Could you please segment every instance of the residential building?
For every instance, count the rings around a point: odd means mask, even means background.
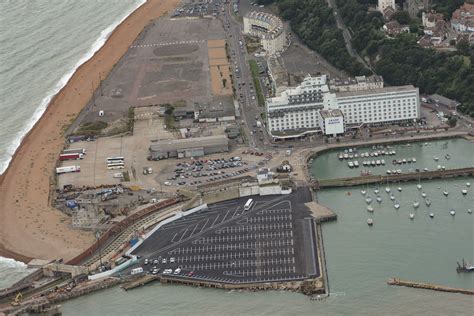
[[[378,0],[378,5],[377,7],[378,11],[382,12],[383,13],[386,8],[391,7],[395,9],[396,8],[395,4],[395,0]]]
[[[333,107],[339,109],[344,113],[344,120],[346,125],[359,125],[363,124],[378,125],[392,123],[412,121],[420,117],[420,109],[419,90],[411,85],[403,86],[387,87],[380,89],[375,89],[352,92],[336,92],[336,105]]]
[[[393,7],[389,6],[390,7],[385,8],[382,13],[385,20],[385,21],[389,21],[392,20],[393,17],[396,12],[397,12]]]
[[[299,86],[285,90],[278,96],[266,100],[267,123],[269,132],[276,132],[292,130],[319,130],[319,110],[325,108],[325,102],[331,102],[329,98],[325,101],[324,97],[329,91],[327,83],[327,77],[325,75],[318,77],[307,76]]]
[[[337,109],[331,110],[320,110],[319,126],[323,135],[330,135],[334,136],[345,133],[345,127],[344,116],[341,110]]]
[[[378,76],[366,78],[362,77],[347,80],[347,84],[340,83],[346,81],[332,80],[330,90],[327,77],[323,75],[319,77],[306,77],[299,86],[285,90],[278,97],[266,99],[267,126],[270,134],[279,136],[290,133],[297,134],[310,131],[314,132],[327,131],[327,125],[323,126],[324,117],[330,118],[331,116],[342,117],[338,124],[342,121],[342,126],[358,126],[362,124],[375,125],[408,121],[412,121],[419,118],[420,113],[419,90],[413,86],[383,87],[383,80]],[[339,110],[342,112],[325,112],[328,110]]]
[[[384,87],[384,84],[382,76],[377,75],[373,75],[369,77],[363,76],[356,76],[355,78],[339,79],[334,79],[330,80],[329,85],[331,91],[339,92],[346,91],[357,91],[371,89],[379,89]]]
[[[397,20],[392,20],[388,22],[383,26],[383,28],[384,32],[388,35],[393,36],[395,36],[403,32],[409,32],[409,27],[405,25],[401,25]]]
[[[453,12],[451,19],[451,26],[454,31],[459,32],[474,32],[474,4],[464,3],[460,8]]]
[[[268,13],[252,11],[246,14],[243,19],[244,21],[244,34],[257,37],[260,39],[263,49],[270,55],[274,55],[283,51],[287,48],[288,44],[287,36],[281,20],[277,17]]]

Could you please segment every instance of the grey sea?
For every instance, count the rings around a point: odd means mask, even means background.
[[[0,174],[4,172],[24,136],[41,116],[51,99],[67,82],[77,67],[90,58],[103,44],[115,27],[145,0],[0,0]],[[0,288],[9,284],[24,275],[26,268],[23,264],[0,257]]]
[[[447,181],[422,181],[423,189],[432,202],[430,208],[423,204],[416,210],[411,206],[416,199],[423,203],[415,183],[402,184],[402,193],[391,187],[401,207],[396,211],[387,194],[381,190],[382,204],[374,203],[374,214],[366,212],[366,203],[358,188],[325,190],[318,193],[319,201],[338,212],[338,222],[323,225],[331,296],[323,301],[311,301],[301,294],[272,291],[251,293],[154,284],[128,292],[114,288],[63,303],[62,310],[64,315],[269,315],[319,314],[326,315],[470,315],[474,309],[474,297],[387,286],[386,280],[393,276],[420,281],[437,283],[450,286],[474,289],[474,274],[456,274],[456,262],[463,258],[474,262],[474,215],[467,214],[467,209],[474,208],[474,179],[459,178]],[[0,157],[0,172],[4,171],[20,140],[41,115],[50,99],[67,81],[75,69],[98,49],[115,26],[142,2],[137,0],[1,0],[0,5]],[[474,165],[472,144],[460,140],[435,142],[425,147],[399,147],[397,157],[417,157],[420,167],[434,168],[438,164],[444,164],[448,167]],[[326,153],[313,162],[313,172],[328,177],[335,173],[324,173],[328,170],[337,170],[337,177],[355,173],[338,160],[335,153]],[[26,266],[13,260],[0,257],[0,288],[8,286],[29,272]],[[435,163],[431,161],[434,154],[443,159],[448,152],[452,160]],[[466,196],[460,194],[468,180],[473,184]],[[371,228],[366,225],[367,217],[374,217],[375,224]],[[365,187],[374,198],[373,187]],[[441,192],[449,189],[449,196],[445,198]],[[451,209],[457,210],[455,217],[448,214]],[[410,212],[416,213],[413,221],[408,218]],[[383,173],[386,169],[379,167],[376,173]],[[436,215],[432,220],[428,215],[431,211]]]

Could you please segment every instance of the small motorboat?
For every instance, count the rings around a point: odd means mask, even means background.
[[[385,190],[385,192],[390,193],[391,190],[390,187],[386,187]]]
[[[410,213],[409,216],[409,218],[413,220],[415,216],[414,213]]]
[[[450,214],[450,215],[454,216],[456,214],[454,209],[451,209]]]
[[[461,191],[463,195],[466,195],[468,191],[465,189],[464,189]]]
[[[417,184],[417,189],[421,190],[422,189],[422,185],[421,184]]]
[[[415,162],[417,161],[415,157],[413,157],[412,160],[413,163],[417,163]]]
[[[400,192],[402,191],[402,187],[399,186],[398,189],[399,193]]]
[[[425,192],[422,192],[421,195],[424,199],[426,196],[427,196]]]
[[[364,195],[366,195],[366,191],[365,190],[361,190],[361,194]]]
[[[468,214],[472,214],[472,210],[470,209],[468,209],[467,212]]]
[[[367,211],[372,212],[374,212],[374,208],[373,207],[369,205],[368,207],[367,205]]]
[[[382,159],[381,162],[382,165],[385,165],[386,163],[384,159]]]
[[[349,168],[353,168],[354,167],[354,163],[351,161],[349,161],[348,164]]]
[[[386,173],[386,174],[390,175],[391,174],[391,170],[387,170]]]
[[[399,209],[400,208],[400,204],[399,203],[395,203],[394,206],[395,209]]]
[[[370,226],[372,226],[374,223],[373,219],[369,218],[367,221],[367,224]]]
[[[376,199],[377,202],[380,203],[382,202],[382,198],[378,196]]]
[[[369,204],[372,202],[372,198],[368,197],[366,199],[366,203]]]
[[[344,158],[343,154],[339,154],[338,158],[340,159],[338,160],[342,160]]]
[[[446,154],[445,157],[446,160],[452,159],[451,158],[449,154]]]
[[[471,185],[470,181],[469,183],[468,181],[466,184],[467,187],[470,187]]]
[[[438,161],[439,159],[439,157],[435,156],[433,156],[434,161]]]
[[[395,200],[395,197],[393,195],[390,195],[390,200],[393,200],[391,201]]]
[[[431,200],[427,198],[426,200],[425,198],[425,204],[428,206],[432,205],[431,204]]]
[[[434,218],[434,213],[430,213],[429,216],[430,218]]]
[[[374,189],[374,193],[377,194],[379,193],[379,189],[375,188],[377,189]]]
[[[443,194],[446,196],[450,195],[449,194],[449,192],[445,190],[444,192],[443,190]]]
[[[416,200],[413,204],[413,206],[415,209],[418,208],[420,203],[417,201]]]
[[[354,167],[359,167],[359,163],[356,159],[356,161],[354,161]]]

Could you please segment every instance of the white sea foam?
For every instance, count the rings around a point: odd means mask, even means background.
[[[115,28],[137,9],[144,4],[147,0],[140,0],[135,7],[111,25],[102,31],[98,39],[93,43],[91,47],[69,71],[64,75],[60,79],[53,89],[50,90],[35,111],[31,118],[26,123],[22,130],[18,132],[16,137],[6,149],[7,159],[0,162],[0,174],[4,173],[8,167],[14,154],[20,145],[22,140],[40,118],[46,110],[48,105],[54,96],[64,87],[75,72],[80,66],[91,58],[105,43]]]

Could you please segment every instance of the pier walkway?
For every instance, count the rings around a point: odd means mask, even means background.
[[[414,288],[418,288],[438,291],[456,293],[464,294],[469,295],[474,295],[474,290],[466,289],[455,288],[439,285],[432,284],[413,281],[398,279],[400,278],[391,278],[386,282],[390,285],[398,286],[402,286]]]
[[[469,168],[462,168],[458,169],[416,172],[404,174],[388,175],[379,175],[365,176],[342,178],[333,179],[313,180],[311,184],[312,188],[316,190],[324,188],[339,187],[353,186],[369,184],[402,182],[418,180],[440,179],[461,176],[474,176],[474,167]]]

